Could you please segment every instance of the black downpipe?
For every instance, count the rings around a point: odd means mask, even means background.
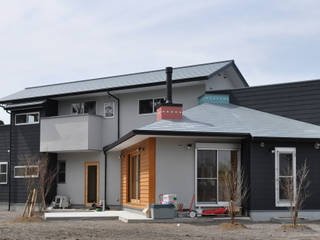
[[[8,190],[8,211],[12,210],[11,209],[11,171],[12,153],[12,145],[13,127],[13,120],[12,111],[10,114],[10,130],[9,151],[9,155],[8,172],[9,185]]]
[[[12,112],[8,111],[5,107],[4,105],[0,105],[9,115],[10,113],[10,126],[9,147],[8,152],[9,156],[8,169],[8,211],[12,210],[11,209],[11,167],[12,151],[12,129],[13,121]]]
[[[171,67],[166,67],[166,82],[167,92],[167,96],[166,103],[168,104],[172,104],[172,76],[173,68]]]
[[[107,94],[113,98],[116,99],[117,103],[117,138],[119,141],[120,135],[120,99],[112,94],[108,91]],[[105,160],[105,172],[104,187],[105,185],[104,194],[105,207],[107,210],[107,154],[104,150]]]

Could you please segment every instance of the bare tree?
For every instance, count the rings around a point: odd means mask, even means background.
[[[224,176],[224,180],[226,195],[228,196],[229,200],[229,214],[231,219],[231,223],[234,224],[235,222],[235,204],[238,204],[240,207],[246,198],[248,194],[248,187],[246,183],[245,182],[245,175],[243,170],[241,170],[239,174],[236,169],[234,170],[225,172]]]
[[[52,169],[49,169],[49,163],[48,156],[49,155],[45,154],[40,156],[23,156],[24,160],[26,163],[26,171],[27,175],[25,178],[25,183],[27,191],[27,196],[32,195],[33,189],[35,189],[40,195],[39,210],[42,211],[46,209],[46,199],[51,190],[53,184],[56,178],[57,172],[56,168]],[[37,177],[29,177],[32,175]]]
[[[307,161],[305,160],[303,165],[301,167],[296,173],[296,187],[294,187],[294,183],[293,179],[288,179],[290,178],[285,179],[280,186],[281,191],[283,191],[283,194],[288,200],[290,204],[289,211],[290,211],[290,215],[292,219],[292,225],[295,229],[297,226],[297,222],[299,211],[302,209],[305,202],[310,196],[308,189],[310,185],[310,181],[308,180],[308,176],[310,171],[309,167],[307,165]]]

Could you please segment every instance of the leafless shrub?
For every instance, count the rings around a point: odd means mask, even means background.
[[[243,202],[246,198],[248,194],[248,190],[249,190],[247,185],[245,182],[245,175],[243,170],[241,170],[239,174],[236,169],[232,171],[228,171],[224,173],[225,192],[229,199],[229,214],[231,219],[231,223],[234,224],[235,222],[235,204],[241,206]]]
[[[296,173],[296,188],[294,188],[294,181],[290,179],[285,179],[280,186],[281,190],[282,190],[284,195],[288,200],[290,204],[289,211],[290,211],[290,215],[292,219],[292,224],[295,229],[297,226],[297,222],[299,211],[302,209],[305,202],[310,196],[311,195],[308,189],[310,185],[310,181],[308,180],[308,176],[310,171],[309,167],[307,165],[307,161],[305,160],[303,165],[301,167]]]

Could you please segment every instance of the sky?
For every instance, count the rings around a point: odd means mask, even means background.
[[[27,87],[151,70],[172,66],[176,67],[187,65],[233,59],[246,79],[250,86],[315,79],[320,79],[320,0],[271,0],[267,1],[229,0],[134,0],[101,1],[67,0],[56,1],[50,0],[11,0],[1,2],[0,17],[0,98]],[[1,108],[0,119],[8,123],[10,118]]]

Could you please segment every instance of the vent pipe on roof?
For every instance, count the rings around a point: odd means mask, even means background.
[[[171,67],[166,67],[166,80],[167,92],[167,96],[166,103],[168,104],[172,104],[172,76],[173,68]]]
[[[158,108],[157,111],[157,120],[181,120],[182,118],[182,104],[177,104],[173,103],[172,98],[172,71],[173,71],[172,67],[166,67],[166,76],[167,94],[166,103],[161,104]]]

